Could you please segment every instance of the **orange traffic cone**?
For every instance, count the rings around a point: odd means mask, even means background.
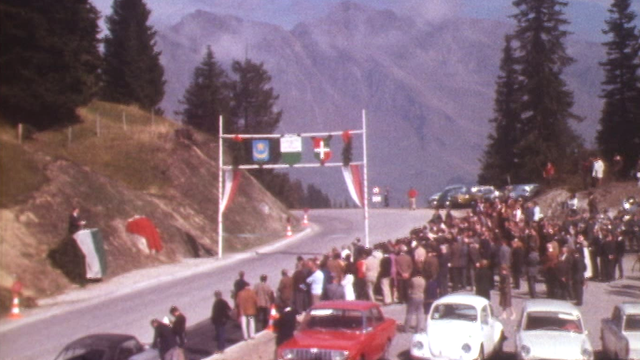
[[[287,225],[286,234],[287,237],[291,237],[293,235],[292,230],[290,225]]]
[[[266,329],[268,331],[274,332],[275,330],[274,325],[275,319],[276,321],[279,317],[279,315],[274,304],[271,307],[269,319],[269,323]]]
[[[13,299],[11,311],[9,317],[13,319],[17,319],[22,318],[22,316],[20,312],[20,308],[19,299],[18,295],[14,294]]]
[[[308,226],[309,224],[308,219],[308,215],[305,213],[303,217],[303,224],[304,226]]]

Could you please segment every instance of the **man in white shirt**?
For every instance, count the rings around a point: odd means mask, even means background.
[[[320,302],[321,296],[323,291],[324,279],[324,275],[322,271],[318,267],[317,263],[314,261],[310,261],[310,267],[312,271],[312,275],[308,277],[306,281],[310,286],[311,293],[312,297],[312,306]]]

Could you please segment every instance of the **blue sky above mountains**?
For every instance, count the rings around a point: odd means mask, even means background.
[[[152,14],[151,23],[157,26],[171,25],[178,21],[181,17],[198,9],[219,13],[235,15],[245,19],[261,21],[279,25],[289,29],[302,21],[313,19],[326,14],[332,6],[343,0],[171,0],[146,0]],[[492,19],[510,22],[509,16],[515,12],[510,0],[352,0],[381,9],[390,9],[400,14],[409,14],[420,21],[435,22],[445,21],[452,17],[466,17]],[[600,42],[606,39],[600,32],[608,15],[607,10],[611,2],[610,0],[570,0],[566,13],[572,24],[569,29],[577,35],[591,40]],[[104,16],[110,14],[113,0],[92,0]],[[640,0],[633,0],[633,8],[636,13],[640,13]]]

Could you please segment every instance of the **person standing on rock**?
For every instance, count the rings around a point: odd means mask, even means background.
[[[68,232],[70,236],[71,235],[75,234],[75,233],[83,228],[86,223],[86,221],[82,220],[80,216],[80,210],[78,207],[74,207],[72,211],[69,216]]]

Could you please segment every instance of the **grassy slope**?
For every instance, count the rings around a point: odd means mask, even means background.
[[[83,122],[72,127],[39,133],[31,140],[18,145],[16,129],[0,124],[0,206],[2,242],[0,248],[0,288],[10,286],[10,273],[20,272],[23,282],[32,282],[32,293],[36,296],[58,292],[71,285],[56,270],[52,271],[47,259],[47,252],[57,245],[66,230],[66,217],[73,199],[79,199],[81,208],[86,209],[93,225],[100,227],[107,239],[110,276],[139,267],[174,261],[184,256],[193,256],[185,239],[187,233],[206,246],[216,250],[215,221],[217,210],[217,141],[203,134],[195,133],[197,139],[193,144],[175,140],[174,131],[180,126],[164,118],[150,115],[135,108],[96,101],[78,111]],[[245,174],[244,189],[225,213],[225,233],[229,233],[225,245],[228,250],[240,250],[270,241],[280,236],[287,210]],[[136,253],[124,232],[125,219],[135,214],[152,216],[165,241],[166,251],[154,258]],[[254,234],[249,240],[239,234]],[[273,211],[264,213],[264,205]]]

